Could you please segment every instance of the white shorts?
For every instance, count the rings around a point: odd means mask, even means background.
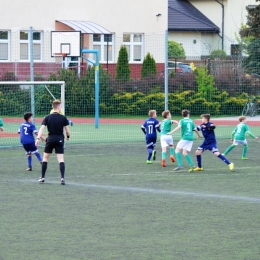
[[[190,152],[192,148],[193,142],[194,141],[184,140],[180,140],[177,145],[176,147],[180,149],[186,150]]]
[[[172,146],[173,144],[173,140],[172,135],[162,135],[160,138],[161,143],[161,147],[163,148],[165,147]]]
[[[245,145],[247,144],[247,140],[246,139],[244,140],[235,140],[233,141],[233,145],[236,145],[237,147],[238,144]]]

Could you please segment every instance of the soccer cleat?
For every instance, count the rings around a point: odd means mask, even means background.
[[[29,167],[25,170],[28,171],[32,171],[32,167]]]
[[[226,154],[224,153],[222,153],[222,156],[226,156]]]
[[[156,160],[156,152],[157,151],[153,150],[152,155],[152,159],[155,160]]]
[[[171,161],[174,162],[175,162],[175,160],[174,156],[170,156]]]
[[[166,167],[166,163],[165,159],[162,159],[162,167]]]
[[[153,163],[149,160],[148,159],[146,163],[148,164],[152,164]]]
[[[45,181],[45,179],[44,178],[40,178],[38,182],[40,183],[44,183]]]
[[[196,167],[195,169],[194,167],[194,171],[203,171],[205,170],[201,167],[200,169],[200,167]]]
[[[248,160],[248,158],[244,157],[242,157],[242,160]]]
[[[228,165],[231,172],[232,171],[234,170],[234,163],[231,163]]]
[[[65,185],[65,181],[64,178],[61,178],[61,185]]]
[[[175,168],[174,171],[178,171],[184,168],[182,167],[184,166],[179,166]]]
[[[194,172],[195,167],[193,166],[191,166],[188,172]]]

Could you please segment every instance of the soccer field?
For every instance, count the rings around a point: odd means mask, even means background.
[[[61,186],[57,160],[53,154],[51,158],[46,175],[46,183],[40,185],[37,181],[40,176],[40,166],[35,157],[33,159],[33,172],[26,172],[26,157],[22,148],[12,148],[0,149],[0,160],[1,164],[0,187],[1,210],[0,221],[0,259],[6,260],[13,259],[27,260],[32,259],[44,260],[75,259],[109,259],[113,260],[146,259],[164,260],[171,259],[222,259],[246,259],[255,260],[260,258],[260,233],[259,142],[249,140],[248,161],[241,161],[242,146],[236,148],[227,156],[235,165],[235,171],[231,173],[225,164],[209,152],[202,155],[205,172],[187,173],[188,167],[184,159],[185,169],[179,172],[172,171],[175,166],[168,158],[166,169],[160,166],[160,148],[157,147],[157,160],[151,165],[146,165],[146,150],[144,141],[125,143],[104,143],[80,145],[67,145],[65,153],[66,167],[66,186]],[[221,153],[230,145],[228,139],[222,139],[218,142]],[[194,150],[201,142],[196,139],[192,153],[192,157],[195,163]]]

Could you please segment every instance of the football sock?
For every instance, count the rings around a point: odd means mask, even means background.
[[[153,151],[154,150],[149,148],[148,151],[148,156],[147,160],[149,160],[150,162],[152,154]]]
[[[65,172],[65,164],[66,163],[62,162],[58,165],[60,166],[61,178],[64,178]]]
[[[180,152],[176,152],[176,155],[178,166],[181,167],[183,166],[182,160],[182,156]]]
[[[228,159],[221,154],[219,154],[218,157],[227,164],[229,165],[230,163]]]
[[[186,154],[185,157],[191,167],[195,166],[194,165],[192,159],[189,154]]]
[[[248,144],[244,145],[244,146],[242,154],[242,157],[245,158],[247,153],[248,148]]]
[[[166,161],[166,152],[162,152],[162,159],[165,159]]]
[[[35,154],[39,161],[41,162],[42,160],[42,158],[39,152],[36,152]]]
[[[198,167],[201,168],[202,168],[202,164],[201,155],[196,155]]]
[[[174,156],[175,154],[174,147],[170,147],[169,151],[170,149],[170,156]]]
[[[32,156],[30,155],[29,154],[27,158],[28,162],[28,167],[32,167]]]
[[[45,174],[47,169],[47,162],[43,162],[42,165],[42,178],[45,178]]]
[[[231,146],[227,148],[227,150],[223,153],[226,155],[236,146],[232,144]]]

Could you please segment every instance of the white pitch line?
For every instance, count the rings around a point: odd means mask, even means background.
[[[178,191],[170,190],[155,189],[145,188],[127,187],[119,186],[103,185],[93,184],[75,183],[71,182],[73,183],[67,183],[67,185],[71,185],[79,187],[90,188],[109,190],[126,192],[143,193],[170,195],[176,196],[191,197],[209,199],[227,200],[232,201],[242,201],[247,202],[260,203],[260,198],[255,197],[237,196],[228,195],[214,194],[195,192]],[[17,182],[37,182],[34,180],[17,180]],[[50,181],[46,180],[46,183],[53,184],[59,184],[58,182]],[[37,184],[40,185],[47,185],[45,184]]]

